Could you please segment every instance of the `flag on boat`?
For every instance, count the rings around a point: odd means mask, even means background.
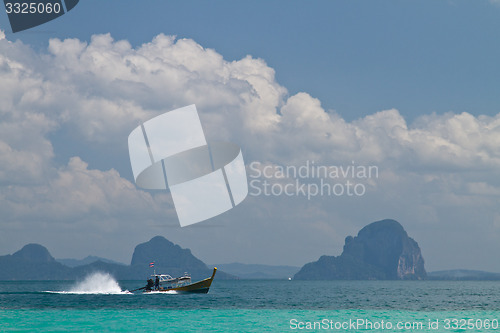
[[[154,267],[154,262],[151,262],[149,265],[149,267]]]

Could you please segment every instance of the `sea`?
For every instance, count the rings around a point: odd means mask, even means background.
[[[256,332],[500,332],[500,281],[307,281],[285,280],[221,280],[215,279],[208,294],[146,294],[128,291],[144,286],[146,281],[117,281],[106,273],[94,273],[77,281],[0,281],[0,332]]]

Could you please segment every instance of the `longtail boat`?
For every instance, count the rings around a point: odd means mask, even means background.
[[[153,274],[148,281],[146,286],[135,290],[142,290],[146,293],[161,292],[169,292],[174,291],[180,293],[208,293],[209,289],[211,285],[218,268],[214,267],[211,277],[193,283],[189,274],[185,273],[184,276],[174,278],[167,274]]]

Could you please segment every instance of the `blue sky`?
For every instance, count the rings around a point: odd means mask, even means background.
[[[88,39],[93,34],[110,32],[115,39],[126,39],[136,46],[149,41],[154,36],[160,33],[193,39],[205,47],[214,49],[228,60],[240,59],[248,54],[262,58],[276,71],[277,80],[287,88],[291,94],[304,91],[321,100],[324,108],[335,110],[349,121],[383,109],[396,108],[410,121],[420,114],[455,112],[494,115],[499,111],[500,98],[497,89],[500,83],[500,45],[500,6],[486,0],[470,1],[434,0],[412,1],[293,1],[174,1],[82,0],[76,9],[64,17],[15,36],[35,45],[46,45],[48,37]],[[0,25],[8,31],[4,13]]]
[[[500,271],[497,254],[500,249],[500,93],[500,3],[485,0],[471,1],[176,1],[82,0],[69,14],[28,31],[11,34],[5,13],[0,14],[0,27],[7,37],[0,36],[0,211],[0,254],[11,253],[30,241],[45,244],[56,257],[84,257],[90,254],[127,262],[135,245],[159,234],[187,248],[207,263],[233,262],[301,265],[324,254],[339,255],[346,235],[355,235],[365,224],[388,217],[398,220],[421,245],[428,270],[462,268]],[[256,161],[264,165],[300,166],[311,160],[318,165],[377,165],[381,177],[362,181],[368,191],[361,197],[248,197],[240,206],[218,217],[189,228],[180,228],[169,194],[142,191],[134,186],[127,148],[127,136],[139,123],[169,110],[196,103],[207,139],[230,141],[241,145],[246,165]]]

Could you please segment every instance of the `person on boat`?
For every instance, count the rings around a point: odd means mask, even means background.
[[[155,283],[155,290],[159,290],[159,278],[160,277],[156,276]]]
[[[147,281],[147,285],[145,289],[149,291],[151,291],[153,289],[154,285],[154,281],[152,279],[148,279]]]

